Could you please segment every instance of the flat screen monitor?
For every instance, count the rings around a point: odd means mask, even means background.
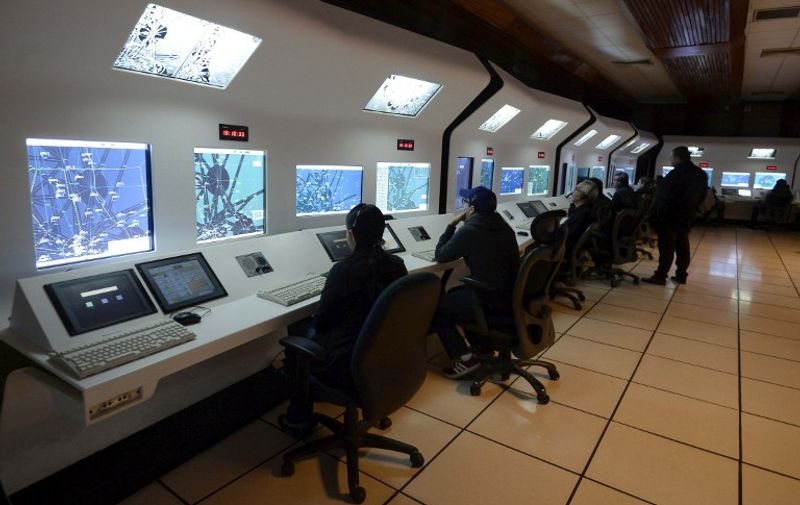
[[[786,179],[786,173],[770,172],[757,172],[754,178],[753,189],[764,189],[769,190],[773,189],[777,181],[781,179]]]
[[[702,168],[703,172],[706,174],[707,178],[707,186],[710,187],[712,186],[714,168]]]
[[[752,197],[752,191],[749,189],[738,189],[737,192],[738,192],[738,196],[745,197]]]
[[[543,201],[537,200],[535,200],[531,202],[530,203],[535,211],[536,210],[538,214],[540,214],[548,211],[547,207],[546,206]]]
[[[473,167],[473,158],[463,157],[459,157],[456,172],[455,209],[459,210],[463,208],[463,203],[462,198],[459,194],[459,191],[463,189],[468,189],[472,187]]]
[[[150,155],[150,145],[140,143],[30,138],[26,140],[33,230],[35,264],[38,269],[96,259],[149,251],[153,249],[153,230]]]
[[[480,185],[487,188],[491,190],[493,185],[494,169],[494,159],[481,159]]]
[[[506,195],[521,194],[524,181],[524,167],[502,167],[501,172],[500,195]]]
[[[528,190],[528,195],[534,196],[535,195],[546,195],[549,190],[550,166],[546,165],[529,165]]]
[[[331,260],[337,262],[349,256],[352,252],[347,240],[346,230],[337,230],[335,231],[316,233],[317,237]],[[383,235],[383,239],[384,243],[383,247],[386,252],[391,253],[404,252],[405,248],[390,225],[387,222]]]
[[[538,211],[532,206],[532,202],[520,202],[516,204],[521,211],[522,211],[526,218],[533,218],[538,215]]]
[[[346,213],[362,201],[362,183],[363,167],[359,166],[331,165],[296,165],[296,216],[309,216],[336,213]]]
[[[593,166],[590,173],[591,173],[590,177],[599,179],[599,180],[604,182],[605,184],[605,178],[606,168],[602,166]]]
[[[723,171],[721,179],[721,186],[724,187],[746,188],[750,186],[749,185],[750,173],[746,172],[727,172]]]
[[[196,226],[197,242],[202,243],[231,238],[265,233],[266,185],[265,151],[255,150],[209,148],[194,148],[195,175]]]
[[[428,199],[429,191],[430,163],[392,162],[378,162],[377,166],[376,179],[376,204],[383,212],[397,212],[420,211],[428,210],[429,206]]]
[[[142,277],[164,313],[170,313],[186,307],[195,306],[204,302],[227,296],[226,291],[201,253],[195,253],[141,263],[136,265]]]
[[[386,223],[383,235],[383,239],[384,243],[383,248],[386,252],[392,254],[400,252],[404,252],[406,250],[394,231],[391,227],[389,223]]]
[[[588,167],[578,167],[577,170],[577,174],[576,185],[586,180],[590,177],[590,168]]]
[[[45,285],[44,289],[70,336],[77,335],[155,313],[156,309],[132,269],[119,271]]]

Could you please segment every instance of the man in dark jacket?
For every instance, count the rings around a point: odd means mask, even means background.
[[[674,170],[670,171],[657,188],[654,205],[654,213],[652,221],[658,235],[659,265],[653,276],[643,279],[647,283],[665,285],[668,273],[675,258],[676,273],[672,280],[682,284],[686,283],[690,258],[689,232],[699,204],[703,201],[707,187],[707,175],[690,161],[690,152],[686,146],[673,148],[672,154]]]
[[[470,271],[471,277],[493,288],[496,294],[492,296],[482,296],[480,300],[485,310],[491,313],[510,313],[510,300],[520,260],[515,232],[496,211],[497,201],[495,194],[487,188],[481,186],[471,189],[464,189],[459,192],[464,202],[464,210],[452,220],[440,238],[436,248],[436,261],[447,262],[463,258]],[[441,297],[431,328],[437,332],[447,353],[453,361],[453,365],[442,372],[448,378],[459,378],[477,369],[480,363],[471,353],[465,341],[456,328],[456,324],[474,321],[472,305],[472,291],[459,286]],[[463,221],[463,226],[456,228]]]
[[[624,209],[637,209],[638,199],[636,194],[629,184],[628,173],[620,171],[615,174],[614,181],[615,192],[611,201],[612,208],[616,213]]]
[[[765,212],[767,207],[778,208],[783,208],[789,206],[793,199],[793,195],[791,189],[785,179],[778,179],[772,189],[767,195],[763,201],[760,201],[753,207],[750,226],[755,227],[757,223],[759,215]]]

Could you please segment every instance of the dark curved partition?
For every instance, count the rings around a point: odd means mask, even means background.
[[[593,111],[585,104],[581,104],[586,108],[590,115],[590,119],[586,122],[572,134],[566,138],[557,146],[555,159],[553,175],[555,183],[553,186],[553,194],[550,196],[556,196],[564,191],[564,185],[560,175],[561,173],[561,154],[562,148],[575,138],[582,132],[596,121],[596,117]]]

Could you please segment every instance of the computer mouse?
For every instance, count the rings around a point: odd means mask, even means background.
[[[521,236],[529,236],[530,234],[528,232],[524,231],[518,231],[517,234]]]
[[[182,325],[186,326],[196,324],[201,321],[201,316],[197,314],[188,311],[186,312],[180,312],[175,314],[172,319]]]

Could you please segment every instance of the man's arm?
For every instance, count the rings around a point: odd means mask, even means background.
[[[440,238],[436,248],[436,260],[440,262],[447,262],[456,260],[464,256],[466,250],[465,237],[464,233],[456,234],[456,227],[458,223],[464,221],[466,217],[466,213],[461,213],[454,218],[449,224]]]

